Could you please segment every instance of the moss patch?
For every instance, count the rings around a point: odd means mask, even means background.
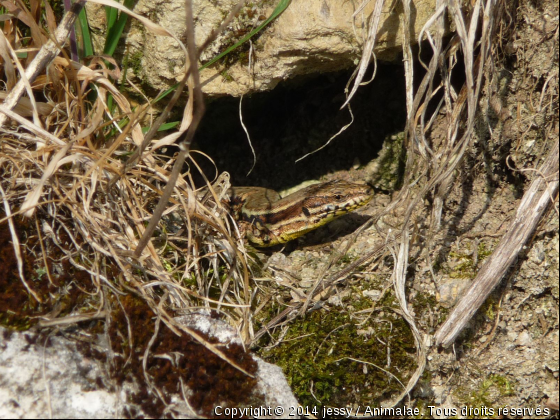
[[[37,323],[41,316],[56,310],[60,317],[68,314],[78,307],[84,307],[89,296],[85,292],[92,293],[94,290],[88,273],[76,270],[67,259],[62,259],[62,253],[48,240],[44,238],[44,246],[48,249],[47,268],[41,255],[41,245],[32,220],[16,216],[13,220],[19,241],[23,264],[23,276],[28,286],[41,301],[30,295],[19,274],[18,264],[8,223],[0,223],[0,325],[13,330],[27,330]],[[70,241],[62,231],[59,236],[62,241]],[[52,261],[57,261],[57,267],[53,266]],[[37,250],[34,254],[28,250]],[[0,214],[0,220],[5,215]]]
[[[416,365],[414,341],[408,326],[397,314],[388,308],[396,308],[396,303],[391,296],[386,296],[379,304],[383,310],[375,311],[364,323],[359,323],[353,314],[358,310],[372,307],[371,301],[365,298],[353,299],[345,309],[320,310],[310,313],[303,319],[293,324],[280,345],[268,350],[262,350],[262,356],[282,367],[294,392],[303,406],[325,406],[340,407],[361,405],[378,406],[387,400],[392,398],[403,389],[395,377],[405,384]]]
[[[458,387],[454,393],[458,398],[461,401],[465,404],[472,407],[483,407],[483,406],[491,408],[497,402],[503,400],[503,397],[514,395],[514,384],[504,376],[493,374],[483,379],[476,390],[466,389],[462,387]]]
[[[257,380],[249,377],[217,356],[186,334],[179,336],[170,330],[162,323],[150,348],[150,342],[155,336],[155,315],[150,308],[142,299],[132,295],[127,295],[116,300],[116,296],[112,297],[113,310],[108,330],[111,346],[115,356],[111,361],[110,375],[119,385],[132,380],[139,384],[140,390],[129,397],[136,407],[140,407],[144,413],[156,418],[164,415],[166,404],[172,403],[170,395],[182,395],[181,382],[190,389],[188,400],[193,409],[198,413],[205,416],[211,416],[216,405],[227,407],[237,407],[250,403],[250,399],[255,397],[252,392]],[[223,345],[214,338],[201,334],[209,342],[215,345],[236,363],[251,374],[255,374],[257,370],[257,362],[238,344]],[[89,344],[83,344],[79,350],[92,357],[101,358],[105,355],[95,352]],[[160,398],[156,397],[146,382],[146,377],[160,392]],[[144,372],[143,359],[149,346],[148,358]],[[128,415],[132,417],[139,415],[131,409]],[[102,333],[103,326],[100,322],[97,332]]]

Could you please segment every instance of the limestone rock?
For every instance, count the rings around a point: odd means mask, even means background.
[[[0,327],[0,418],[105,418],[122,417],[131,410],[127,395],[136,392],[138,387],[134,384],[125,382],[122,388],[113,386],[108,378],[101,362],[87,357],[78,350],[75,342],[58,335],[46,336],[33,331],[21,332],[12,332]],[[285,407],[285,413],[273,412],[266,418],[282,418],[289,413],[289,407],[297,407],[298,404],[280,368],[265,362],[253,355],[258,364],[255,399],[264,398],[263,407]],[[224,322],[201,313],[182,317],[182,322],[216,338],[221,342],[240,342],[236,332]],[[182,395],[171,395],[171,401],[176,411],[187,417],[195,418],[197,415],[185,404]],[[135,416],[150,417],[135,407]]]
[[[217,63],[202,71],[201,78],[205,93],[212,96],[227,95],[238,96],[253,92],[270,90],[283,80],[299,75],[336,71],[355,66],[360,59],[363,41],[367,35],[368,21],[375,2],[370,2],[358,12],[361,1],[307,0],[293,0],[286,10],[261,33],[251,39],[252,47],[248,42],[231,53],[229,59],[229,64]],[[128,55],[131,67],[138,80],[156,89],[168,88],[181,78],[184,64],[184,56],[176,41],[166,37],[154,36],[137,21],[133,21],[121,48],[121,54]],[[239,40],[269,16],[277,3],[262,2],[266,5],[248,3],[226,30],[201,56],[202,62],[206,62]],[[375,51],[378,60],[393,61],[402,48],[402,6],[386,1],[380,22]],[[180,0],[160,1],[140,0],[134,10],[176,34],[181,39],[185,39],[185,19],[184,2]],[[194,3],[196,44],[200,46],[212,30],[217,27],[237,2],[230,0],[205,0]],[[411,41],[415,40],[423,25],[435,10],[435,0],[413,1],[412,8],[412,28]],[[98,41],[97,50],[102,49],[100,43],[105,34],[104,11],[88,5],[88,18]]]

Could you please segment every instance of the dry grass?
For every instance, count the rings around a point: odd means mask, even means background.
[[[65,16],[52,37],[42,29],[30,10],[41,10],[41,2],[32,1],[30,9],[21,3],[17,18],[28,26],[23,34],[14,16],[4,21],[4,34],[0,47],[6,79],[4,102],[0,107],[1,141],[0,153],[1,191],[5,214],[0,223],[9,222],[19,267],[23,266],[19,244],[12,220],[19,215],[33,219],[40,228],[38,232],[48,244],[36,258],[45,261],[50,258],[51,247],[57,247],[76,269],[89,273],[94,292],[88,300],[90,319],[111,315],[106,306],[109,294],[123,295],[132,291],[143,298],[159,319],[178,335],[188,334],[220,357],[233,363],[228,356],[198,333],[176,323],[168,309],[185,311],[203,308],[225,311],[247,341],[250,334],[250,289],[246,255],[221,200],[229,184],[227,179],[204,192],[194,190],[190,172],[178,176],[186,157],[194,171],[197,163],[188,155],[190,140],[204,109],[193,101],[200,93],[195,65],[192,72],[188,63],[197,61],[195,45],[186,56],[185,84],[189,90],[189,98],[179,133],[157,141],[150,141],[163,119],[158,120],[146,137],[140,128],[149,104],[134,109],[110,80],[120,80],[119,66],[113,60],[110,64],[100,57],[90,58],[88,67],[71,61],[57,46],[64,43],[81,3]],[[186,132],[187,140],[182,143],[182,153],[170,160],[157,155],[160,148],[175,141]],[[42,318],[40,326],[62,325],[85,320],[75,314],[87,308],[75,308],[75,313],[63,318]],[[141,18],[147,29],[159,35],[172,36],[164,29]],[[19,269],[21,280],[31,295],[40,299]],[[111,108],[107,105],[110,94],[117,107]],[[163,217],[156,212],[158,201],[164,210]],[[166,187],[170,197],[162,199]],[[152,226],[158,230],[152,236]]]

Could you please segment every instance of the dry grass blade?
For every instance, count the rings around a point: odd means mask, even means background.
[[[374,11],[371,14],[368,26],[368,35],[362,51],[362,56],[357,69],[353,75],[354,83],[352,88],[341,108],[344,108],[350,101],[356,92],[364,77],[368,66],[373,56],[373,52],[380,21],[382,9],[384,4],[384,0],[376,0]]]
[[[32,117],[35,110],[42,117],[46,117],[50,115],[53,110],[53,106],[50,104],[42,102],[33,102],[26,97],[22,97],[18,103],[14,108],[13,111],[23,117]],[[4,92],[0,92],[0,100],[4,100],[8,95]]]
[[[26,217],[32,217],[42,192],[44,186],[48,180],[60,165],[60,161],[72,146],[72,143],[68,143],[60,149],[55,155],[45,170],[38,184],[33,190],[29,192],[20,209]]]
[[[27,129],[37,136],[40,137],[35,140],[38,143],[46,143],[51,142],[59,146],[64,146],[65,142],[54,136],[50,133],[41,128],[36,126],[32,123],[15,112],[7,108],[3,105],[0,105],[0,114],[5,115],[18,123],[22,127]]]
[[[400,395],[392,402],[392,406],[396,406],[412,390],[423,373],[426,366],[426,361],[429,339],[428,335],[423,335],[419,330],[413,317],[410,313],[408,308],[405,291],[406,276],[409,264],[408,260],[409,256],[410,237],[407,231],[404,231],[400,239],[400,246],[397,254],[393,249],[393,257],[396,262],[394,270],[393,281],[396,296],[401,308],[402,314],[409,326],[412,332],[417,350],[417,361],[418,365],[415,372],[411,377],[406,387]]]
[[[249,132],[243,121],[242,107],[243,95],[241,95],[239,102],[239,119],[242,127],[246,135],[248,143],[250,147],[253,157],[253,164],[247,174],[247,176],[252,172],[256,164],[257,159],[255,151],[252,144]]]
[[[61,326],[70,325],[81,322],[94,320],[95,319],[105,319],[108,313],[101,311],[103,312],[97,312],[87,313],[49,320],[43,320],[39,321],[38,326],[42,328],[57,326]]]
[[[33,121],[35,125],[41,127],[41,121],[38,114],[37,107],[30,82],[27,78],[23,67],[16,53],[9,43],[7,43],[3,31],[0,31],[0,36],[3,40],[3,44],[7,47],[10,54],[20,74],[20,83],[23,83],[26,92],[29,97],[25,99],[28,99],[31,103],[31,112],[33,117]],[[8,98],[6,96],[6,101]]]
[[[351,119],[349,122],[339,129],[339,131],[333,135],[322,145],[316,149],[311,152],[308,153],[297,159],[295,162],[296,163],[312,155],[328,146],[333,140],[352,125],[354,121],[354,117],[350,104],[348,104],[348,110],[350,114]]]
[[[59,46],[63,45],[78,15],[85,3],[85,0],[78,0],[73,3],[72,7],[65,15],[58,27],[54,35],[54,40],[49,40],[41,49],[35,58],[25,70],[25,79],[20,79],[4,101],[4,106],[9,110],[13,109],[18,102],[26,87],[26,81],[32,83],[49,62],[60,52]],[[0,114],[0,129],[5,125],[7,118],[6,114]]]
[[[13,221],[11,217],[11,210],[4,190],[0,184],[0,192],[2,196],[4,206],[4,210],[8,219],[8,223],[12,239],[12,242],[17,261],[18,272],[21,280],[27,290],[38,302],[42,302],[41,298],[31,289],[25,279],[23,268],[23,260],[20,248],[20,244],[14,225]]]

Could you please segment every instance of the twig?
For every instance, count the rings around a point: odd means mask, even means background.
[[[446,347],[453,343],[457,336],[476,312],[494,288],[502,279],[510,267],[517,259],[524,246],[532,237],[535,230],[545,211],[558,194],[559,182],[558,178],[559,160],[558,154],[559,150],[558,143],[555,143],[540,170],[541,175],[535,178],[526,192],[518,208],[516,216],[492,255],[488,258],[465,295],[453,310],[446,321],[439,329],[435,335],[435,344]]]
[[[180,152],[175,162],[166,186],[150,221],[134,252],[134,257],[138,258],[148,243],[166,207],[189,152],[191,143],[195,132],[204,112],[204,106],[199,74],[196,64],[198,55],[195,43],[194,30],[194,21],[192,11],[192,5],[190,1],[186,1],[187,39],[187,46],[189,65],[192,80],[189,84],[189,96],[193,102],[194,114],[190,123],[187,127],[183,127],[186,122],[185,117],[180,129],[187,132],[185,140],[179,144]],[[190,72],[186,72],[183,80],[188,80]]]

